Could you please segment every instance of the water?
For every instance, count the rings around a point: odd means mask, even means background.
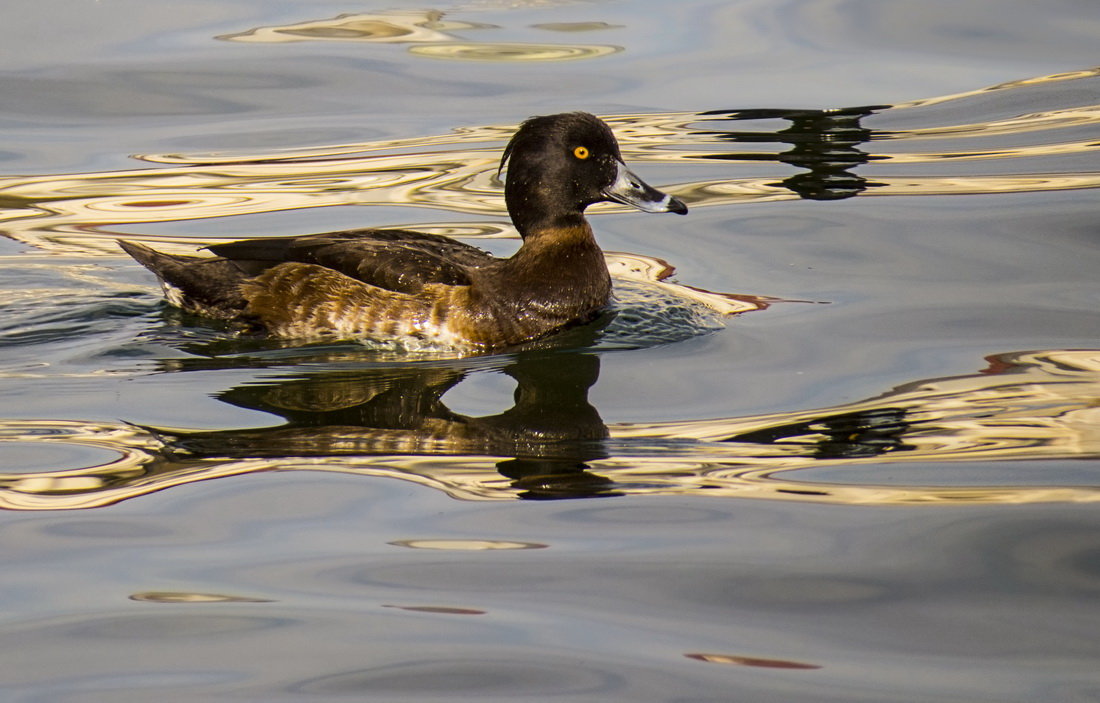
[[[1100,74],[1094,66],[1100,14],[1093,2],[489,2],[419,8],[241,1],[161,3],[107,0],[53,7],[19,1],[4,21],[0,159],[0,534],[3,556],[0,699],[15,701],[280,700],[1007,701],[1100,700],[1100,516],[1100,253],[1096,247]],[[692,205],[687,219],[593,207],[591,220],[616,278],[616,305],[595,324],[508,354],[465,358],[341,343],[299,345],[254,339],[163,306],[153,277],[115,248],[119,236],[182,252],[219,240],[381,225],[450,233],[504,256],[516,247],[495,170],[504,141],[523,117],[572,109],[592,110],[611,123],[638,174]]]

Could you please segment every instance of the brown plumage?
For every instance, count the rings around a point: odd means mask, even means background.
[[[582,213],[590,203],[613,199],[646,211],[687,213],[683,203],[646,185],[626,168],[611,130],[597,118],[582,112],[532,118],[521,125],[504,152],[500,168],[508,167],[505,195],[509,213],[524,242],[511,258],[498,259],[477,248],[446,237],[404,230],[355,230],[297,237],[250,239],[211,246],[212,258],[168,255],[134,242],[119,242],[125,251],[160,277],[171,303],[207,316],[244,321],[272,335],[289,338],[359,338],[397,341],[405,345],[487,350],[511,346],[593,318],[608,303],[611,286],[604,258]]]

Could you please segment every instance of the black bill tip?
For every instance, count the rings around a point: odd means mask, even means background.
[[[671,196],[667,205],[667,211],[670,212],[681,215],[686,215],[688,212],[688,207],[680,200]]]

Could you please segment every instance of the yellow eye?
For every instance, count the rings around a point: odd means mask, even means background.
[[[589,158],[589,150],[583,146],[579,146],[574,149],[573,153],[576,158],[583,160]]]

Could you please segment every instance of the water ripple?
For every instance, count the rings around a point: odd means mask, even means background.
[[[361,361],[363,352],[344,348],[289,350],[197,333],[174,346],[201,348],[205,358],[147,360],[167,373],[200,367],[295,365],[308,358],[316,371],[271,385],[225,389],[224,402],[274,413],[287,421],[279,427],[205,432],[70,420],[7,420],[1,438],[26,448],[51,442],[77,449],[32,458],[25,470],[0,474],[0,505],[18,509],[91,508],[193,481],[278,469],[339,471],[414,481],[468,499],[679,493],[871,504],[1098,500],[1092,485],[1000,486],[851,485],[829,480],[822,467],[1013,459],[1094,458],[1098,455],[1098,353],[1060,349],[999,355],[984,373],[917,382],[866,401],[825,409],[754,417],[639,424],[605,424],[586,399],[598,375],[598,360],[591,352],[673,342],[720,327],[725,316],[768,306],[770,299],[710,292],[669,280],[667,261],[611,251],[607,261],[618,281],[617,312],[594,335],[551,350],[534,345],[501,369],[523,388],[512,410],[481,419],[453,413],[441,400],[446,390],[461,382],[466,371],[441,363],[389,371],[383,383],[369,364],[332,374],[324,358]],[[147,315],[154,298],[108,277],[90,257],[119,254],[113,239],[124,236],[184,252],[216,239],[156,234],[157,224],[350,204],[428,207],[472,215],[468,221],[414,227],[463,236],[510,237],[497,170],[500,149],[515,125],[467,126],[446,135],[232,153],[138,155],[144,166],[126,171],[0,177],[0,218],[5,234],[56,259],[39,263],[24,254],[8,258],[19,277],[4,301],[6,345],[26,350],[3,371],[8,377],[35,375],[39,358],[27,350],[121,318]],[[899,104],[823,110],[735,109],[607,116],[629,161],[647,163],[653,180],[696,208],[770,200],[1027,192],[1100,187],[1100,172],[1092,167],[1099,141],[1100,110],[1094,101],[1100,68],[1005,83],[975,91]],[[70,254],[63,285],[33,284],[36,268],[53,269],[59,253]],[[38,470],[59,455],[100,464]],[[662,168],[680,174],[680,182],[667,187]],[[569,369],[553,362],[554,353],[569,360]],[[545,398],[556,398],[561,407],[548,411]]]
[[[619,138],[627,161],[660,165],[732,166],[766,161],[800,169],[795,175],[706,179],[666,185],[658,175],[653,179],[693,208],[802,197],[821,199],[869,196],[986,194],[1100,188],[1100,171],[1082,165],[1094,161],[1100,138],[1100,108],[1095,104],[1047,105],[1045,110],[1020,111],[1031,93],[1052,83],[1079,82],[1081,90],[1064,92],[1072,99],[1100,84],[1100,70],[1093,69],[1003,84],[976,91],[895,105],[827,110],[728,110],[605,116]],[[136,155],[158,167],[119,171],[0,178],[0,220],[8,236],[38,247],[87,254],[114,253],[116,236],[183,246],[211,243],[212,238],[164,236],[132,230],[161,223],[344,205],[401,205],[433,208],[479,216],[505,217],[502,188],[497,172],[500,149],[515,125],[487,125],[462,128],[446,135],[241,153]],[[491,221],[462,223],[463,227],[513,235],[507,226]],[[789,126],[779,130],[751,130],[755,124],[770,124],[783,119]],[[977,173],[959,173],[958,162],[972,162]],[[975,101],[982,101],[980,113],[991,117],[974,123]],[[622,206],[600,204],[593,213],[616,211]],[[943,163],[946,173],[926,172]],[[1026,141],[1032,135],[1043,137],[1040,144]]]
[[[1100,455],[1100,350],[1051,350],[998,355],[982,373],[914,382],[867,400],[824,409],[749,417],[674,422],[605,424],[586,398],[598,375],[598,358],[587,355],[520,355],[503,371],[517,380],[516,406],[494,416],[472,417],[453,413],[440,398],[465,376],[461,369],[416,365],[396,369],[318,372],[266,385],[247,384],[225,391],[222,401],[282,416],[286,423],[268,428],[202,431],[74,421],[0,421],[0,441],[61,443],[112,449],[118,457],[99,466],[0,474],[0,507],[23,510],[88,508],[111,504],[178,485],[270,470],[327,471],[411,481],[465,500],[495,500],[635,494],[722,496],[869,505],[910,505],[1100,501],[1100,485],[1065,485],[1053,480],[1043,485],[875,485],[874,467],[932,462],[1084,458]],[[832,482],[812,470],[841,466],[866,466],[866,480],[857,484]]]

